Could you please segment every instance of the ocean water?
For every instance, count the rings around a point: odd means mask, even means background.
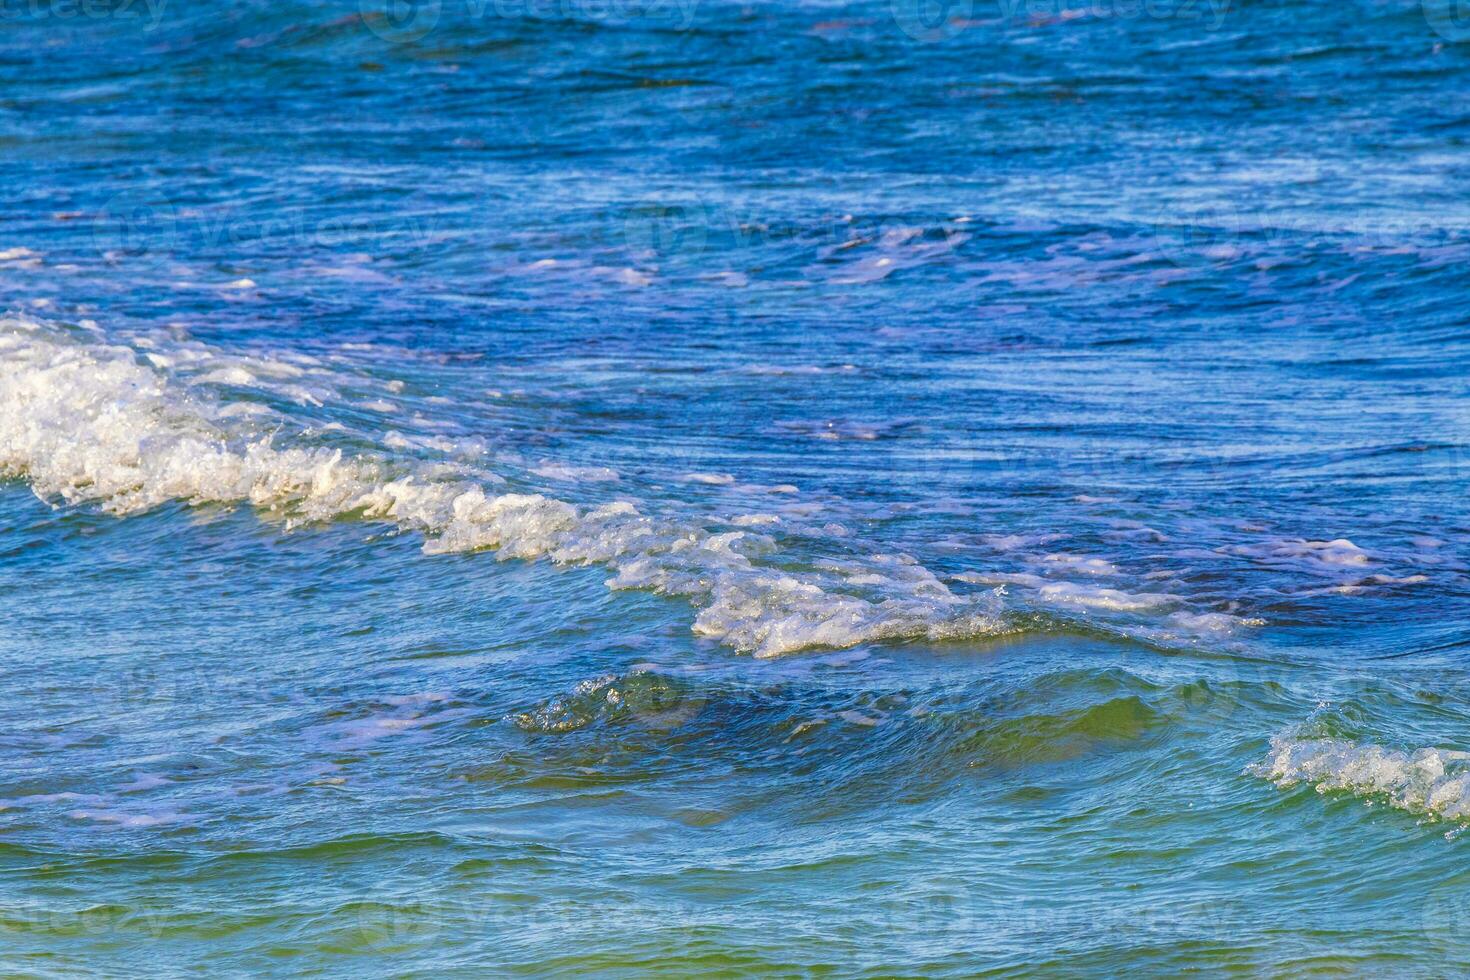
[[[1289,4],[1214,0],[788,0],[450,0],[390,3],[7,0],[0,9],[0,309],[0,962],[6,975],[778,976],[1467,975],[1470,958],[1470,19],[1445,0]]]

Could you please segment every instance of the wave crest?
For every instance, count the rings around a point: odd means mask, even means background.
[[[817,571],[792,571],[760,565],[756,559],[772,541],[751,531],[712,531],[695,524],[645,516],[626,500],[589,508],[538,494],[490,494],[473,482],[387,460],[345,456],[339,449],[279,447],[273,437],[240,430],[235,416],[193,385],[171,382],[154,361],[146,365],[132,348],[73,341],[38,320],[0,319],[0,357],[7,367],[0,385],[0,474],[27,480],[40,497],[93,505],[123,517],[170,502],[245,504],[285,513],[293,523],[360,517],[423,533],[429,554],[493,549],[502,557],[609,566],[611,588],[643,588],[688,597],[699,610],[693,629],[744,652],[767,658],[815,646],[839,648],[874,640],[957,639],[1010,631],[994,593],[959,596],[911,559],[889,560],[893,573],[876,576],[869,598],[833,590],[834,576]]]
[[[1386,797],[1393,806],[1408,811],[1454,820],[1470,818],[1470,752],[1433,748],[1401,751],[1345,739],[1305,739],[1290,735],[1273,736],[1268,757],[1247,771],[1287,788],[1303,782],[1313,784],[1320,794],[1338,789],[1359,795]]]

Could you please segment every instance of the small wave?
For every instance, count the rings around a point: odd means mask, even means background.
[[[564,734],[596,725],[630,721],[642,727],[663,730],[679,727],[701,712],[706,704],[705,694],[685,677],[660,671],[649,665],[640,665],[622,676],[609,674],[579,682],[568,694],[513,716],[511,720],[520,730],[535,734]]]
[[[1305,739],[1290,735],[1273,736],[1268,757],[1247,770],[1284,788],[1303,783],[1313,784],[1319,793],[1344,790],[1361,796],[1384,797],[1394,806],[1406,811],[1454,820],[1470,818],[1470,752],[1433,748],[1401,751],[1345,739]]]
[[[133,348],[70,340],[39,320],[0,319],[0,355],[7,367],[0,385],[0,475],[26,479],[39,496],[95,506],[118,516],[140,513],[167,502],[244,503],[284,514],[291,524],[349,518],[384,521],[425,535],[428,554],[495,549],[502,558],[548,558],[560,564],[601,564],[614,570],[611,588],[645,588],[689,598],[699,608],[694,631],[763,658],[817,646],[842,648],[873,640],[960,639],[1012,632],[993,593],[959,596],[911,560],[896,563],[866,597],[831,590],[841,580],[829,574],[764,566],[755,559],[773,546],[770,538],[744,530],[714,532],[697,524],[645,516],[627,500],[586,508],[540,494],[488,494],[481,484],[401,461],[345,456],[340,449],[279,447],[274,437],[240,429],[203,389],[171,381],[152,360],[145,363]],[[702,482],[725,482],[702,473],[691,475]]]

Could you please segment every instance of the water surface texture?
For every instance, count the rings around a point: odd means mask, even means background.
[[[1075,0],[726,3],[722,0],[447,0],[404,4],[10,1],[0,15],[0,480],[0,969],[19,975],[786,976],[1457,975],[1470,970],[1470,291],[1470,24],[1448,0],[1325,3]]]

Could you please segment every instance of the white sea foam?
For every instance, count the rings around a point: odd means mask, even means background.
[[[529,471],[534,474],[545,478],[571,482],[617,482],[620,478],[618,472],[610,468],[597,466],[576,466],[545,459]]]
[[[1212,645],[1227,642],[1237,635],[1243,628],[1264,626],[1266,622],[1261,618],[1244,617],[1225,612],[1211,612],[1197,613],[1186,610],[1177,610],[1166,615],[1155,625],[1147,625],[1136,627],[1131,631],[1133,635],[1166,645],[1207,643]]]
[[[33,269],[42,266],[42,254],[23,247],[12,247],[0,250],[0,267],[11,268]]]
[[[1176,604],[1182,601],[1178,596],[1160,593],[1129,593],[1119,590],[1066,582],[1056,582],[1041,586],[1039,591],[1042,598],[1051,602],[1128,612],[1145,611]]]
[[[1348,539],[1339,539],[1329,540],[1278,539],[1255,545],[1232,546],[1222,550],[1270,563],[1294,563],[1331,570],[1368,566],[1372,560],[1366,552]]]
[[[1114,576],[1119,574],[1118,568],[1110,562],[1100,558],[1058,553],[1059,554],[1048,554],[1042,557],[1043,562],[1070,572],[1100,576]]]
[[[684,474],[683,479],[688,482],[698,483],[717,486],[726,486],[734,483],[735,479],[732,475],[697,472]]]
[[[1223,636],[1231,635],[1242,627],[1257,627],[1265,625],[1265,620],[1255,617],[1244,617],[1222,612],[1193,613],[1185,611],[1179,611],[1170,614],[1165,621],[1166,625],[1194,635],[1204,635],[1213,634]]]
[[[131,813],[119,810],[83,810],[69,811],[68,816],[77,820],[86,820],[116,825],[130,829],[143,829],[167,825],[191,823],[194,818],[188,814],[177,811],[163,811],[148,813]]]
[[[1038,590],[1047,584],[1047,580],[1037,575],[1029,573],[1011,573],[973,571],[956,574],[953,580],[980,585],[1014,585]]]
[[[1385,796],[1392,805],[1405,810],[1451,819],[1470,818],[1470,752],[1431,748],[1403,751],[1341,739],[1303,739],[1290,734],[1273,737],[1267,758],[1249,768],[1250,773],[1270,780],[1285,788],[1304,782],[1314,785],[1318,792],[1348,791],[1362,796]]]
[[[779,515],[755,513],[735,516],[729,520],[732,525],[742,527],[749,527],[780,524],[783,520]]]
[[[1060,539],[1063,535],[1056,533],[1035,533],[1031,534],[984,535],[981,539],[986,545],[1000,551],[1009,551],[1041,545]]]
[[[817,571],[798,571],[759,562],[773,542],[747,529],[714,534],[699,525],[645,516],[629,501],[584,508],[539,494],[487,494],[484,485],[448,477],[454,470],[386,458],[352,457],[324,448],[278,445],[275,438],[244,428],[203,389],[172,378],[130,348],[69,337],[48,325],[25,318],[0,319],[0,475],[26,479],[41,498],[95,506],[122,517],[170,502],[246,503],[287,516],[289,525],[353,515],[425,534],[427,553],[496,549],[502,558],[549,558],[557,563],[602,564],[613,569],[612,588],[648,588],[689,597],[698,609],[694,631],[765,658],[813,646],[845,647],[872,640],[963,638],[1008,631],[995,594],[958,596],[910,558],[882,561],[883,580],[860,595],[837,591],[842,579]]]
[[[240,386],[253,386],[256,382],[256,376],[238,365],[209,372],[198,380],[202,382]],[[155,354],[149,354],[148,359],[157,367],[165,369],[172,366],[171,360]]]

